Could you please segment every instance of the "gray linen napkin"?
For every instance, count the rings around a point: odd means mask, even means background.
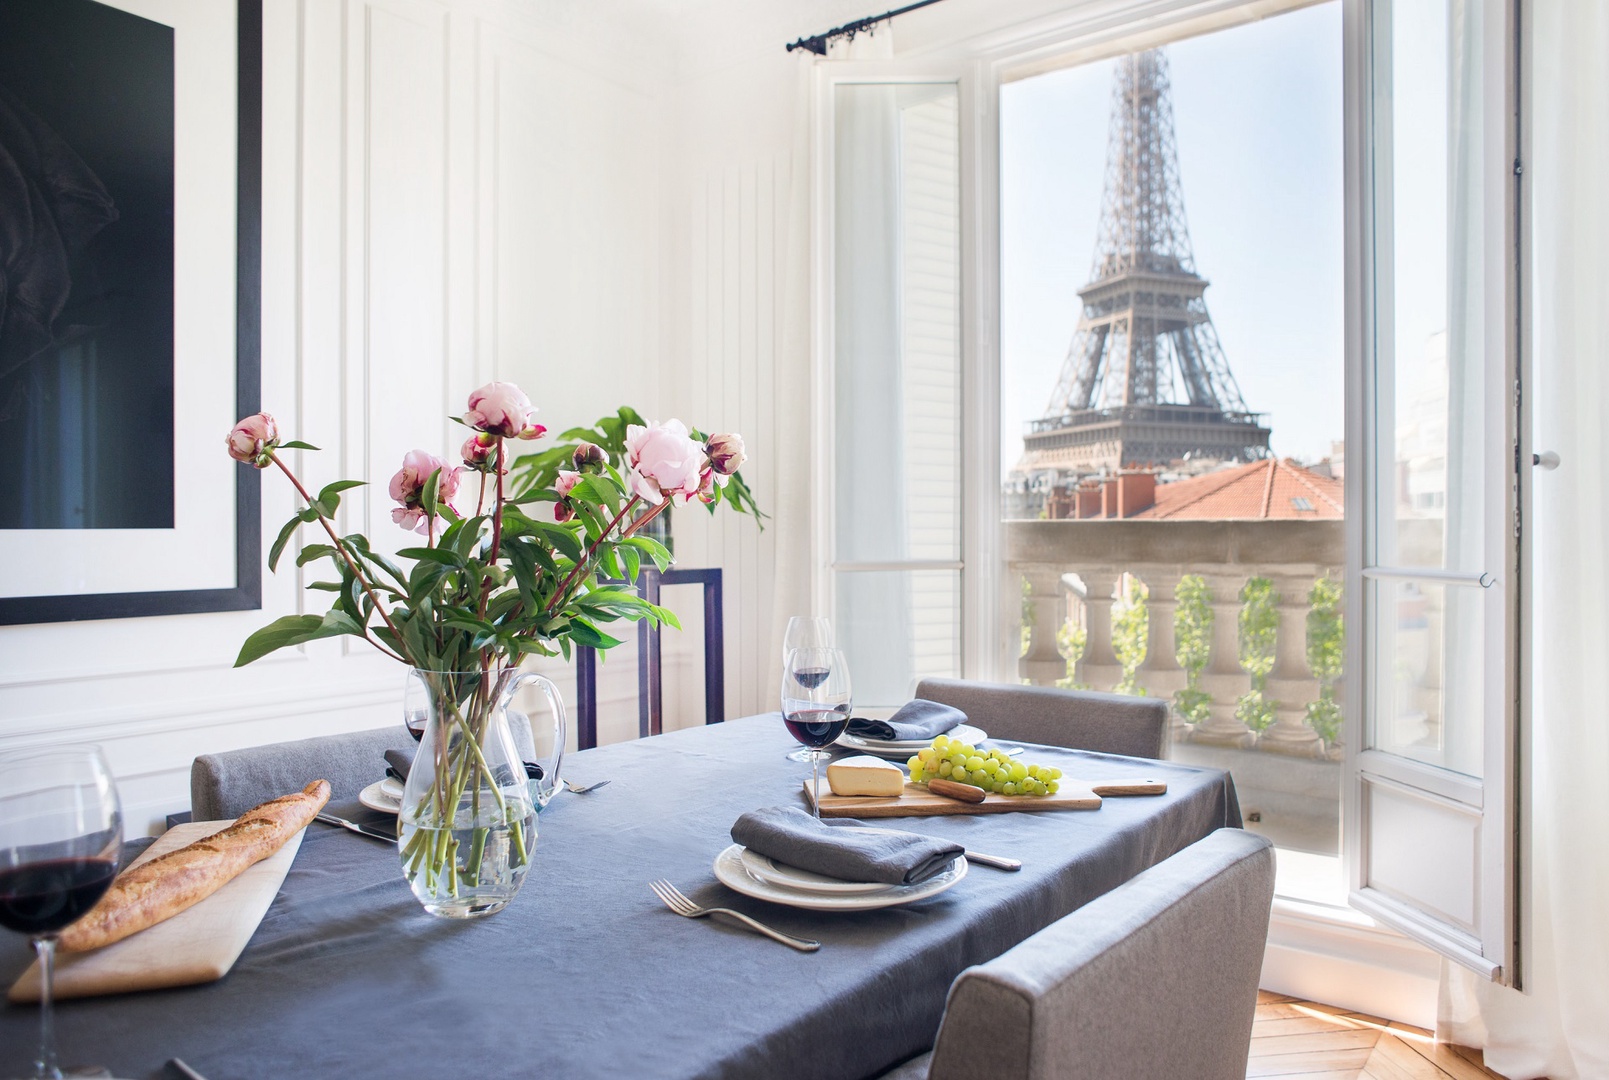
[[[387,765],[386,775],[405,784],[411,767],[413,756],[405,751],[388,750],[383,753]],[[542,779],[544,774],[542,767],[538,764],[531,762],[522,762],[525,772],[529,779]]]
[[[919,883],[947,869],[965,851],[961,844],[918,834],[866,827],[859,820],[843,819],[829,824],[796,807],[767,807],[744,813],[731,828],[731,838],[739,844],[784,864],[842,880],[906,885]]]
[[[915,699],[902,706],[888,721],[853,717],[847,725],[848,732],[859,737],[886,741],[927,740],[942,734],[967,721],[966,715],[953,707],[923,699]]]

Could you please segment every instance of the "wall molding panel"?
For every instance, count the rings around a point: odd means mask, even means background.
[[[409,539],[391,523],[385,483],[407,449],[454,455],[464,435],[447,417],[473,388],[495,376],[520,382],[558,428],[591,419],[627,399],[649,413],[658,409],[661,332],[661,172],[666,124],[651,29],[620,35],[610,13],[581,6],[554,25],[525,5],[492,0],[302,0],[264,6],[263,394],[284,430],[326,449],[294,453],[293,467],[312,485],[343,477],[368,479],[342,506],[342,525],[400,548]],[[0,628],[0,749],[89,740],[105,745],[123,789],[131,834],[155,828],[164,814],[188,807],[188,763],[196,754],[393,723],[404,673],[354,638],[317,642],[236,671],[233,657],[249,632],[283,614],[323,609],[288,552],[278,574],[266,575],[262,611]],[[636,669],[630,645],[600,667],[600,727],[606,740],[636,735]],[[668,726],[701,714],[699,660],[672,634],[665,655]],[[263,484],[265,547],[297,506],[289,485],[274,477]],[[538,666],[560,681],[573,708],[574,680],[566,664],[551,660]],[[187,452],[221,453],[223,433]]]

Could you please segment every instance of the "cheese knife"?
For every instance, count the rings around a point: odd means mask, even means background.
[[[316,815],[317,820],[332,825],[375,839],[394,844],[397,842],[397,838],[378,829],[360,824],[356,822],[330,814],[321,812]]]

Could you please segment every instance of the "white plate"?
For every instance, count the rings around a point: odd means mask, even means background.
[[[846,748],[887,758],[905,759],[931,744],[931,740],[882,741],[856,736],[846,731],[836,740],[836,744]],[[949,737],[974,746],[989,737],[985,731],[972,725],[962,724],[945,733]]]
[[[967,864],[964,857],[958,856],[949,870],[916,885],[891,887],[885,892],[867,895],[827,895],[807,893],[759,880],[745,870],[741,856],[743,846],[734,844],[721,852],[715,859],[713,869],[718,880],[739,893],[755,898],[802,909],[825,911],[863,911],[912,903],[944,892],[966,876]]]
[[[744,869],[760,881],[797,891],[825,895],[865,895],[885,892],[900,886],[877,882],[855,882],[832,878],[776,861],[750,849],[742,848],[740,856]]]
[[[388,777],[365,788],[358,796],[359,802],[366,807],[384,813],[396,813],[400,810],[402,790],[402,785],[392,778]]]

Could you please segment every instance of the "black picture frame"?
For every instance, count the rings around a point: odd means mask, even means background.
[[[220,420],[217,452],[223,454],[223,436],[236,419],[260,411],[261,350],[262,0],[237,0],[236,302],[236,387],[235,416]],[[244,465],[236,470],[235,496],[236,584],[231,588],[11,597],[0,598],[0,625],[12,625],[248,610],[261,608],[262,574],[260,473]]]

